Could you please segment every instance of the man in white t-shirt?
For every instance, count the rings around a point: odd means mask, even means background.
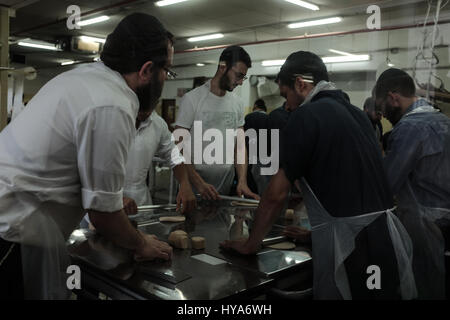
[[[177,198],[177,210],[181,208],[181,213],[187,213],[193,210],[196,206],[196,200],[190,184],[184,158],[175,144],[170,131],[165,120],[154,111],[148,112],[139,112],[136,124],[137,132],[133,142],[130,148],[126,169],[124,192],[124,208],[127,214],[133,214],[137,213],[137,206],[154,204],[153,203],[147,183],[147,176],[152,167],[152,162],[155,155],[157,155],[169,165],[180,185],[180,189]]]
[[[206,199],[219,199],[219,194],[228,195],[232,186],[236,169],[238,180],[236,191],[239,196],[248,196],[258,199],[259,196],[251,192],[247,185],[247,169],[245,143],[234,143],[234,148],[227,149],[226,145],[233,145],[227,139],[227,129],[239,129],[243,131],[244,121],[244,110],[242,102],[232,91],[246,79],[247,70],[251,67],[251,60],[247,52],[239,46],[232,46],[225,49],[222,53],[216,74],[210,81],[186,94],[181,101],[176,123],[176,130],[188,130],[191,137],[192,147],[190,163],[188,167],[190,181],[198,192]],[[198,135],[210,129],[215,129],[221,132],[222,139],[213,142],[223,151],[221,156],[217,156],[218,150],[211,152],[211,156],[216,156],[214,163],[208,162],[202,157],[201,162],[196,159],[195,153],[200,154],[199,150],[195,150],[196,139],[203,138]],[[208,153],[211,142],[203,141],[201,145],[201,154]],[[237,161],[239,155],[243,156],[244,161]],[[238,136],[238,140],[244,138]]]
[[[139,110],[153,109],[159,98],[173,58],[172,36],[155,17],[140,13],[136,13],[125,17],[108,37],[101,56],[103,63],[87,64],[58,76],[46,84],[29,103],[26,109],[8,126],[0,133],[0,298],[18,299],[22,298],[55,299],[67,298],[66,271],[68,258],[65,241],[80,222],[84,212],[88,211],[91,221],[99,233],[119,246],[132,250],[136,259],[170,259],[173,250],[168,244],[134,229],[123,210],[123,188],[128,149],[135,134],[135,122]]]

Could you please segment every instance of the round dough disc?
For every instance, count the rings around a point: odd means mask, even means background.
[[[285,241],[287,242],[283,242],[270,245],[266,246],[269,248],[283,250],[290,250],[296,248],[296,245],[294,243]]]
[[[258,205],[257,203],[253,203],[237,201],[232,201],[231,204],[231,206],[238,206],[253,207],[257,207]]]
[[[161,222],[182,222],[186,220],[185,216],[169,216],[167,217],[160,217],[159,220]]]

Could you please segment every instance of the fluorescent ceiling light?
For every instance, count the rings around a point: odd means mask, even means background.
[[[370,60],[370,55],[351,55],[349,56],[334,56],[322,57],[323,62],[326,63],[334,63],[347,62],[351,62],[366,61]]]
[[[342,55],[340,56],[332,56],[324,57],[320,58],[322,59],[324,63],[330,63],[351,62],[366,61],[370,60],[370,55]],[[285,60],[264,60],[266,61],[262,61],[262,66],[268,67],[273,66],[281,66],[284,64]]]
[[[264,60],[266,61],[262,61],[262,66],[267,66],[265,67],[274,66],[280,66],[284,64],[285,60]]]
[[[54,44],[39,42],[26,41],[21,41],[17,43],[19,44],[17,45],[28,47],[43,49],[48,50],[58,51],[59,50]]]
[[[223,38],[224,36],[223,34],[219,33],[215,34],[207,35],[203,36],[193,37],[188,39],[189,42],[194,42],[207,40]]]
[[[337,50],[331,49],[329,49],[329,51],[334,53],[346,56],[352,56],[352,54],[345,52]]]
[[[83,41],[88,42],[92,42],[105,43],[106,41],[106,39],[93,37],[87,36],[82,36],[79,38]]]
[[[286,1],[300,6],[308,9],[316,11],[320,9],[319,8],[317,5],[311,4],[311,3],[299,0],[284,0]]]
[[[71,60],[71,61],[62,62],[61,64],[62,66],[74,64],[76,62],[74,61]]]
[[[93,58],[93,61],[97,62],[101,60],[100,57],[97,57]]]
[[[394,67],[395,65],[392,63],[390,62],[386,64],[390,67]]]
[[[86,20],[81,21],[77,23],[80,26],[84,26],[93,24],[105,21],[111,19],[107,16],[101,16],[99,17],[98,17]]]
[[[293,29],[296,28],[300,28],[312,26],[322,25],[329,24],[338,23],[342,21],[342,18],[340,17],[333,17],[331,18],[321,19],[317,20],[307,21],[289,24],[288,27],[289,28]]]
[[[179,3],[187,1],[188,0],[162,0],[164,1],[159,1],[154,4],[157,6],[161,6],[159,7],[166,6]]]
[[[205,64],[203,63],[197,63],[196,66],[201,67],[205,66]]]

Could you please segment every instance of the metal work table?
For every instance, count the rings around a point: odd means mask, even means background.
[[[83,229],[75,230],[68,241],[68,246],[73,262],[81,267],[82,296],[89,298],[97,298],[100,292],[113,299],[211,300],[222,299],[251,299],[261,296],[271,288],[282,283],[290,283],[311,275],[311,260],[308,248],[298,246],[294,251],[286,251],[264,248],[255,256],[243,256],[220,249],[219,243],[227,239],[235,239],[247,236],[252,227],[252,218],[256,208],[240,207],[231,207],[228,201],[215,202],[201,201],[198,208],[186,217],[186,222],[159,222],[159,216],[178,215],[170,208],[146,211],[130,218],[139,229],[147,233],[157,235],[160,240],[167,240],[171,232],[180,229],[186,231],[190,237],[201,236],[206,238],[206,248],[202,250],[187,249],[183,250],[174,248],[172,261],[157,261],[135,262],[131,251],[116,246],[93,231]],[[284,225],[290,224],[281,216],[270,232],[267,238],[280,237]],[[292,223],[300,225],[298,218]]]

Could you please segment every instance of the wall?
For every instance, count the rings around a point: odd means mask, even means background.
[[[331,75],[338,77],[337,86],[348,93],[354,106],[362,107],[365,99],[369,96],[376,79],[384,70],[388,68],[386,58],[389,57],[390,61],[398,68],[405,68],[411,74],[417,52],[417,46],[421,41],[424,29],[419,28],[389,31],[385,31],[337,36],[304,40],[299,40],[265,44],[244,46],[252,58],[253,66],[248,70],[248,75],[267,76],[274,77],[279,70],[279,67],[263,67],[260,61],[270,59],[285,59],[290,53],[300,50],[310,50],[322,56],[335,54],[328,52],[329,48],[355,53],[367,53],[371,54],[371,60],[366,62],[342,63],[328,64],[327,68]],[[176,99],[178,105],[180,100],[177,96],[178,88],[192,88],[193,77],[200,76],[211,77],[215,74],[219,57],[222,49],[200,52],[176,54],[174,64],[187,66],[175,68],[180,80],[166,81],[162,95],[162,99]],[[436,52],[440,60],[435,71],[436,75],[443,80],[444,87],[450,90],[449,65],[450,24],[439,25],[439,33],[436,40]],[[38,76],[36,80],[25,82],[25,95],[33,95],[50,79],[59,73],[70,69],[71,67],[38,70]],[[241,97],[247,110],[250,110],[254,102],[258,98],[256,88],[251,86],[247,79],[241,87],[236,88],[235,93]],[[269,110],[282,104],[283,98],[274,96],[267,99]],[[433,77],[432,82],[434,86],[440,87],[440,81]],[[450,112],[447,104],[442,104],[444,110],[448,115]],[[366,77],[359,76],[355,78],[352,74],[361,73],[366,73]],[[197,62],[207,63],[204,67],[194,66]],[[418,72],[418,78],[424,77]],[[425,66],[422,61],[418,66]]]
[[[339,79],[335,84],[341,89],[348,93],[354,106],[362,107],[366,98],[370,95],[376,79],[387,67],[387,57],[398,68],[405,69],[411,74],[417,52],[417,45],[422,41],[423,29],[419,28],[376,32],[302,40],[275,43],[244,46],[252,58],[253,66],[248,70],[248,75],[273,76],[279,71],[279,67],[263,67],[260,61],[272,59],[284,59],[292,52],[300,50],[310,50],[322,56],[327,55],[336,55],[327,50],[331,48],[352,53],[371,54],[371,60],[366,62],[339,63],[327,64],[328,71],[332,76],[337,75]],[[181,64],[202,62],[211,63],[204,67],[188,66],[175,69],[183,81],[167,81],[162,97],[172,98],[176,88],[183,87],[191,81],[193,77],[204,75],[210,77],[214,75],[219,57],[222,49],[209,51],[177,54],[175,58],[175,64]],[[436,52],[440,60],[438,65],[439,69],[434,69],[437,76],[443,80],[444,87],[450,89],[450,81],[448,73],[449,65],[450,24],[439,25],[439,34],[436,40]],[[242,98],[247,110],[251,109],[254,101],[258,98],[256,88],[251,86],[248,80],[234,92]],[[281,105],[283,98],[269,97],[270,107]],[[365,72],[366,77],[354,78],[353,74]],[[439,80],[432,78],[432,84],[436,86],[441,85]],[[443,104],[444,111],[448,113],[448,108]],[[421,71],[416,75],[421,78]],[[424,66],[423,62],[416,65]],[[425,30],[431,31],[430,27]]]

